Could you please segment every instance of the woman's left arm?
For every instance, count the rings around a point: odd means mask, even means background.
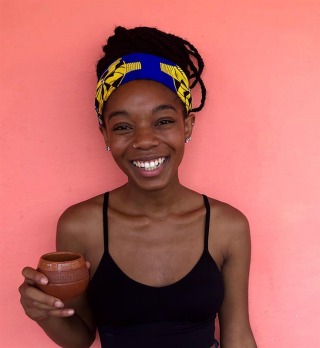
[[[223,228],[226,237],[225,241],[224,260],[222,267],[222,275],[224,284],[225,292],[223,303],[219,312],[220,332],[221,348],[257,348],[250,324],[248,309],[248,285],[250,262],[251,248],[249,224],[245,216],[237,210],[230,209],[227,214]]]

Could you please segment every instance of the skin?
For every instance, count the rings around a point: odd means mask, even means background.
[[[128,178],[128,182],[110,193],[108,214],[109,224],[109,252],[122,271],[134,280],[147,285],[159,287],[171,284],[183,278],[195,265],[203,252],[203,236],[205,211],[202,197],[203,196],[179,184],[178,169],[184,154],[185,139],[191,135],[195,119],[193,114],[184,117],[183,106],[179,98],[167,88],[156,82],[141,80],[128,83],[115,90],[109,99],[104,111],[106,127],[101,129],[106,145],[110,146],[112,155],[115,161]],[[211,213],[209,243],[209,251],[222,273],[225,289],[225,296],[219,315],[221,335],[221,348],[255,348],[256,344],[250,327],[248,311],[248,282],[250,259],[250,238],[248,221],[243,214],[231,206],[210,198]],[[27,315],[41,326],[51,339],[63,347],[89,347],[95,337],[95,325],[85,295],[65,303],[42,292],[36,288],[35,284],[46,280],[45,276],[30,267],[26,267],[23,272],[26,281],[20,286],[21,302]],[[57,250],[66,250],[82,253],[90,265],[90,277],[94,275],[103,254],[103,227],[102,214],[103,194],[68,208],[59,219],[57,230]],[[145,161],[158,158],[165,158],[164,164],[153,172],[147,172],[135,167],[133,161]]]

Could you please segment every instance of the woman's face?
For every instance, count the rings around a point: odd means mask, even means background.
[[[178,96],[161,84],[153,81],[143,80],[137,80],[125,84],[112,93],[105,106],[104,115],[106,127],[101,129],[107,146],[110,146],[113,158],[120,168],[128,177],[129,183],[145,190],[157,190],[178,183],[178,167],[181,162],[184,152],[185,138],[191,135],[194,116],[184,117],[184,107]]]

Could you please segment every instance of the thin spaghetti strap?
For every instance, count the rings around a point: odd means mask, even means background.
[[[207,252],[208,250],[208,241],[209,235],[210,217],[210,206],[208,198],[206,195],[203,195],[204,202],[206,210],[205,223],[205,233],[204,244],[204,248]]]
[[[107,192],[104,194],[103,211],[103,226],[104,244],[104,252],[108,252],[108,210],[109,196],[109,192]]]

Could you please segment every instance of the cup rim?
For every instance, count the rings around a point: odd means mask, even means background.
[[[44,261],[53,263],[58,264],[69,263],[73,261],[78,261],[78,260],[83,258],[83,257],[80,253],[65,251],[58,251],[54,252],[51,252],[44,254],[39,258]],[[55,256],[58,257],[63,255],[67,255],[66,256],[70,257],[65,260],[61,260],[57,259],[58,260],[50,259],[51,256]]]

